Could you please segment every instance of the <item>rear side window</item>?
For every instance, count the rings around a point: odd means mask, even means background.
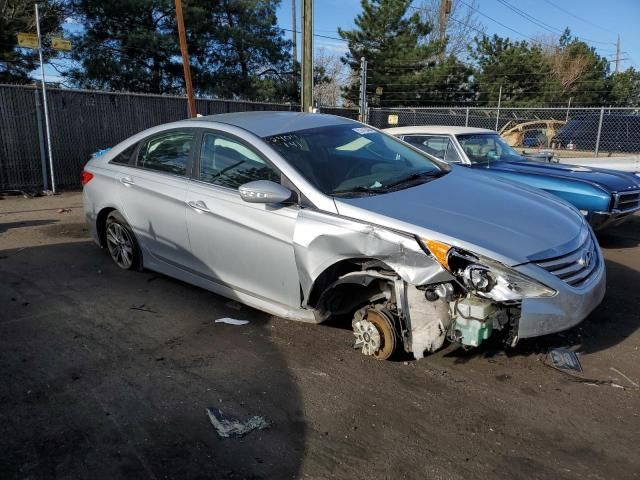
[[[269,180],[280,183],[280,175],[255,152],[241,143],[218,134],[204,133],[202,141],[199,165],[199,180],[234,189],[245,183],[256,180]]]
[[[413,145],[421,150],[449,163],[459,163],[462,161],[456,151],[450,138],[446,136],[407,135],[403,137],[403,140]]]
[[[190,131],[173,131],[153,137],[142,144],[138,154],[137,165],[146,169],[165,172],[177,175],[186,175],[188,165],[193,141],[194,137],[194,133]]]
[[[123,151],[112,159],[110,163],[121,164],[129,164],[132,156],[134,152],[137,145],[134,144]]]

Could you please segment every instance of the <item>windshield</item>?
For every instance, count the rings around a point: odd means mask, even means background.
[[[419,184],[447,173],[448,169],[432,160],[427,156],[407,146],[395,138],[360,124],[349,123],[296,131],[276,135],[265,138],[279,153],[311,183],[322,192],[329,195],[361,195],[382,193]]]
[[[489,165],[494,162],[507,161],[521,161],[525,159],[520,155],[511,147],[497,134],[466,134],[464,135],[457,135],[458,141],[472,164],[480,164]]]

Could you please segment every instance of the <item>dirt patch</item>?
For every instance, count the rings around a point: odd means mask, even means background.
[[[44,234],[45,236],[53,238],[71,238],[75,239],[82,238],[89,238],[88,228],[86,224],[81,222],[76,223],[59,223],[39,228],[40,232]]]

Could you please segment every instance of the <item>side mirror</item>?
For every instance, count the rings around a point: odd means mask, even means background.
[[[243,200],[250,203],[282,203],[291,199],[292,195],[292,191],[281,185],[268,180],[258,180],[243,184],[239,188],[240,195]]]

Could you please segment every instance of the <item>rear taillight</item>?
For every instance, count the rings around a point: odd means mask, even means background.
[[[87,184],[94,176],[92,173],[83,170],[81,174],[81,183],[83,186]]]

